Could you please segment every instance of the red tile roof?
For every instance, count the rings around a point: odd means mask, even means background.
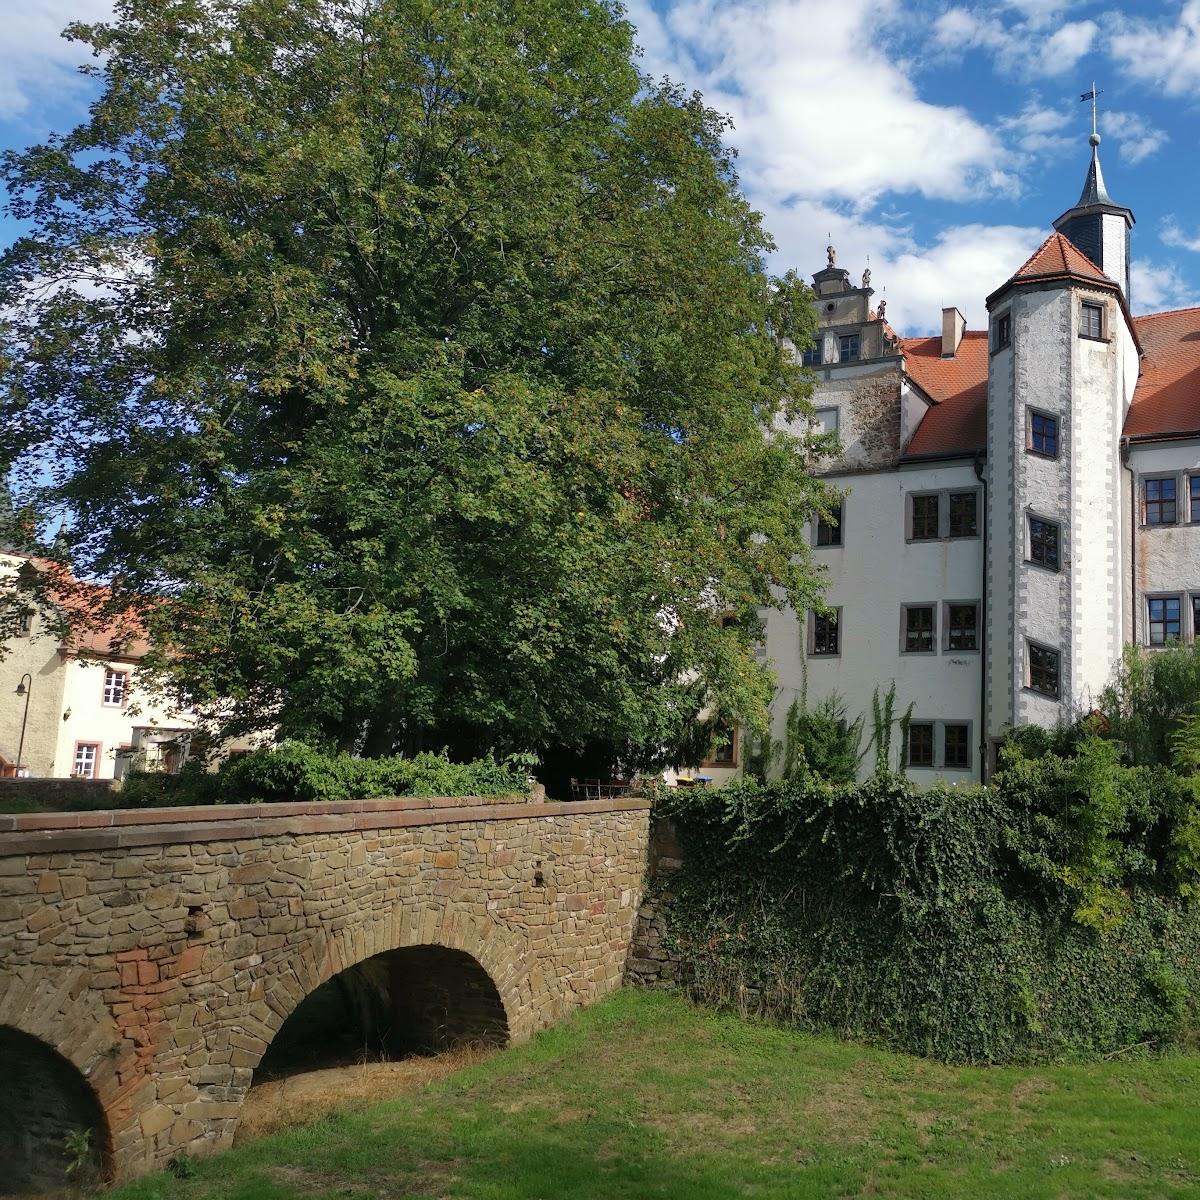
[[[1125,424],[1124,435],[1134,438],[1149,438],[1199,432],[1200,428],[1200,308],[1189,308],[1136,317],[1134,323],[1145,353],[1141,374]]]
[[[988,337],[986,331],[966,331],[954,357],[942,358],[942,337],[902,338],[900,342],[908,375],[933,402],[902,455],[905,459],[958,453],[972,454],[985,448],[988,363]]]
[[[1012,276],[1009,281],[1074,276],[1106,283],[1116,286],[1115,282],[1063,235],[1057,232],[1049,237]]]

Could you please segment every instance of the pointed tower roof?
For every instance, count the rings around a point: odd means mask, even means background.
[[[1066,237],[1061,233],[1055,231],[1014,274],[1008,282],[1024,281],[1049,278],[1075,277],[1115,286],[1117,282],[1110,278]]]
[[[1107,190],[1099,157],[1100,136],[1094,132],[1090,137],[1091,157],[1083,188],[1077,205],[1060,216],[1053,224],[1059,230],[1066,222],[1075,217],[1096,212],[1107,212],[1124,216],[1129,226],[1133,226],[1134,218],[1131,210],[1114,202]]]

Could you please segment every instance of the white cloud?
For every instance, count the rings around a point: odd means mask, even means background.
[[[1193,252],[1200,253],[1200,231],[1193,235],[1189,235],[1182,229],[1174,215],[1169,215],[1162,223],[1160,227],[1160,238],[1166,245],[1187,250]]]
[[[1059,22],[1053,32],[1047,33],[1047,27],[1063,6],[1059,4],[1013,4],[1023,18],[1008,22],[996,14],[994,8],[974,9],[960,6],[949,8],[938,17],[933,26],[935,46],[945,52],[959,54],[972,50],[982,50],[992,55],[999,70],[1024,77],[1039,76],[1056,77],[1069,73],[1092,48],[1100,29],[1093,20]]]
[[[1200,93],[1200,0],[1186,0],[1176,18],[1163,21],[1112,14],[1113,32],[1108,41],[1108,49],[1126,77],[1134,81],[1155,83],[1168,95],[1177,96]]]
[[[1115,139],[1120,157],[1131,165],[1137,164],[1158,151],[1170,139],[1165,131],[1152,125],[1137,114],[1119,111],[1107,111],[1100,114],[1100,127],[1104,134]]]
[[[79,81],[74,68],[89,57],[91,51],[85,46],[67,41],[59,35],[71,21],[91,22],[108,18],[112,11],[112,0],[22,0],[7,7],[3,17],[3,35],[0,39],[0,119],[9,119],[22,113],[37,99],[52,99],[66,87],[70,87]]]
[[[1012,146],[1031,159],[1058,159],[1080,145],[1080,135],[1069,116],[1062,111],[1043,106],[1036,94],[1026,104],[1025,108],[1017,116],[1002,118],[996,125]]]
[[[1198,301],[1197,293],[1175,266],[1168,264],[1156,264],[1140,258],[1132,261],[1130,286],[1134,311],[1141,313],[1194,306]]]
[[[734,118],[742,172],[749,189],[775,197],[827,197],[868,208],[888,191],[957,200],[1016,188],[1015,178],[1005,169],[1005,152],[995,135],[960,106],[932,104],[922,99],[907,69],[888,55],[889,31],[903,16],[898,0],[731,0],[675,0],[663,11],[655,13],[647,0],[634,0],[629,10],[645,52],[645,67],[653,77],[665,71],[704,92],[707,102]]]

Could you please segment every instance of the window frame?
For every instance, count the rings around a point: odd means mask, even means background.
[[[814,343],[810,346],[802,349],[800,353],[801,365],[810,368],[823,365],[824,351],[824,332],[819,330],[816,334]]]
[[[1061,574],[1064,554],[1063,553],[1062,522],[1027,508],[1025,515],[1025,552],[1024,559],[1026,564],[1054,574]],[[1033,555],[1034,542],[1032,526],[1034,521],[1053,527],[1056,531],[1056,564],[1052,566],[1043,561],[1036,560]]]
[[[1200,524],[1200,473],[1186,473],[1188,505],[1188,519],[1187,524]]]
[[[1037,407],[1027,406],[1026,433],[1026,451],[1030,454],[1051,461],[1056,461],[1061,457],[1062,437],[1062,421],[1059,415]],[[1055,451],[1051,453],[1043,449],[1038,449],[1034,443],[1035,435],[1033,422],[1038,419],[1054,422],[1054,439]]]
[[[17,624],[16,631],[13,636],[22,639],[31,638],[33,629],[34,613],[32,609],[21,609],[17,614]]]
[[[1180,477],[1178,473],[1165,472],[1142,475],[1139,478],[1138,494],[1140,507],[1139,526],[1146,529],[1173,527],[1179,524],[1180,506]],[[1161,484],[1170,481],[1174,489],[1172,501],[1167,501],[1161,498],[1151,501],[1149,497],[1149,485],[1153,483]],[[1172,520],[1149,521],[1150,507],[1151,503],[1159,505],[1170,503],[1174,504],[1174,515]]]
[[[906,493],[906,542],[926,542],[942,540],[942,526],[943,506],[941,501],[942,491],[918,491]],[[931,500],[936,503],[935,523],[935,533],[931,536],[917,536],[915,530],[915,514],[918,500]]]
[[[941,770],[974,771],[974,758],[972,750],[972,725],[970,721],[951,720],[940,722],[941,729],[940,742],[942,752],[941,757]],[[951,728],[960,728],[965,731],[965,741],[966,761],[962,763],[949,763],[947,752],[947,731]]]
[[[982,637],[981,621],[982,607],[981,601],[976,599],[951,599],[942,602],[942,625],[943,629],[942,644],[942,653],[955,654],[979,654]],[[974,630],[974,646],[970,648],[959,648],[950,646],[951,619],[951,608],[965,608],[972,607],[975,613]]]
[[[901,603],[900,620],[900,632],[899,651],[902,656],[909,657],[937,655],[939,643],[938,605],[936,601]],[[909,614],[920,610],[928,610],[930,614],[929,649],[908,649]]]
[[[729,757],[728,761],[709,755],[700,764],[701,768],[726,769],[738,769],[741,764],[741,758],[739,752],[740,740],[740,723],[735,721],[730,724],[728,745]]]
[[[861,352],[861,332],[838,334],[838,356],[837,360],[839,364],[844,363],[862,361]],[[853,341],[853,356],[847,356],[845,352],[847,343]]]
[[[992,319],[992,330],[993,336],[989,338],[991,355],[1012,347],[1012,320],[1011,309],[1007,309],[994,315]]]
[[[1188,639],[1187,618],[1184,601],[1186,596],[1195,597],[1193,593],[1167,592],[1143,593],[1143,645],[1149,649],[1162,649],[1173,644],[1178,645],[1184,644]],[[1151,606],[1156,603],[1164,603],[1175,600],[1179,605],[1177,622],[1179,629],[1179,636],[1174,641],[1165,639],[1165,627],[1163,641],[1155,643],[1152,639],[1152,625]],[[1165,614],[1161,624],[1167,625]],[[1194,620],[1195,607],[1193,598],[1193,624]]]
[[[904,765],[907,770],[938,770],[938,756],[937,752],[938,744],[937,730],[938,722],[934,720],[922,719],[909,721],[904,748]],[[922,729],[929,728],[929,762],[912,762],[912,733],[918,728]]]
[[[1109,340],[1107,336],[1107,305],[1096,300],[1083,298],[1080,303],[1079,316],[1079,335],[1080,339],[1105,342]],[[1092,334],[1088,314],[1094,312],[1097,316],[1098,333]]]
[[[125,709],[128,704],[130,677],[131,672],[125,669],[105,667],[101,690],[101,698],[102,708]],[[122,681],[119,700],[109,700],[109,677],[120,677]]]
[[[818,514],[814,519],[812,547],[819,549],[840,549],[844,547],[844,523],[846,499],[843,495],[838,504],[837,519],[836,523],[831,525]],[[837,541],[821,541],[823,527],[831,530],[836,535]]]
[[[829,606],[828,612],[821,613],[814,609],[809,609],[807,622],[806,651],[808,657],[813,658],[827,659],[840,658],[842,650],[842,606]],[[836,649],[832,651],[816,649],[816,623],[818,618],[826,620],[832,619],[836,633]]]
[[[967,540],[979,537],[980,533],[979,529],[980,521],[979,488],[967,488],[959,489],[946,489],[946,526],[945,539],[950,540]],[[974,531],[970,533],[955,533],[953,529],[953,503],[954,499],[969,496],[973,499],[974,511]]]
[[[1025,690],[1056,703],[1062,703],[1062,653],[1060,649],[1033,639],[1026,638],[1025,643],[1024,684]],[[1051,693],[1035,685],[1033,681],[1033,653],[1035,651],[1055,655],[1055,691]]]
[[[99,778],[98,773],[102,750],[102,743],[91,739],[76,740],[73,751],[71,778],[80,778],[94,780]],[[84,748],[91,748],[94,752],[91,761],[91,773],[84,775],[77,772],[80,750]]]

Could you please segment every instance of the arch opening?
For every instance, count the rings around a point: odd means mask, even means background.
[[[102,1182],[107,1175],[108,1157],[107,1126],[101,1106],[88,1082],[76,1067],[47,1044],[12,1027],[0,1026],[0,1062],[3,1066],[3,1085],[0,1089],[0,1170],[0,1196],[19,1196],[58,1190],[72,1185],[86,1187]]]
[[[338,973],[306,996],[280,1027],[255,1072],[255,1082],[321,1068],[431,1054],[466,1044],[500,1046],[508,1042],[509,1030],[504,1006],[494,982],[479,962],[465,952],[432,944],[383,952]]]

